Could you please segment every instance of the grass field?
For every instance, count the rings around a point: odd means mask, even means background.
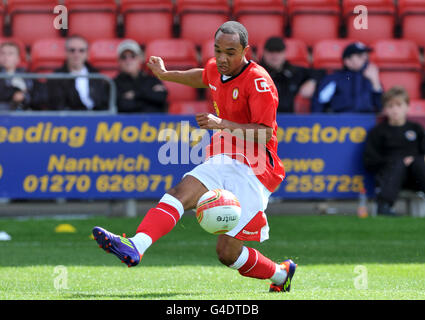
[[[99,217],[76,220],[35,219],[23,220],[0,219],[0,229],[10,233],[12,241],[0,241],[0,300],[17,299],[174,299],[182,300],[279,299],[347,299],[351,300],[364,299],[425,299],[425,219],[405,218],[376,218],[360,219],[350,216],[270,216],[269,221],[271,228],[270,239],[262,244],[250,243],[249,245],[260,249],[262,253],[277,261],[291,257],[299,266],[293,280],[292,291],[286,294],[268,293],[268,281],[241,277],[237,272],[221,265],[215,256],[215,237],[206,233],[198,226],[194,217],[190,215],[183,217],[176,228],[147,251],[140,266],[128,268],[111,254],[105,254],[90,237],[92,226],[100,225],[116,233],[126,232],[128,236],[132,236],[141,219]],[[78,230],[74,233],[55,233],[54,228],[61,223],[70,223]]]

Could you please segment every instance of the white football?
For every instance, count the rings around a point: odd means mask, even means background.
[[[226,233],[233,229],[239,222],[241,211],[240,203],[234,194],[227,190],[221,189],[215,189],[207,192],[200,198],[197,205],[196,214],[197,221],[204,230],[212,234],[221,234]]]

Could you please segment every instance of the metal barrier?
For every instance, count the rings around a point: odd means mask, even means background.
[[[94,114],[98,115],[103,113],[104,114],[116,114],[117,112],[116,99],[117,101],[117,90],[114,81],[110,78],[102,74],[97,73],[93,73],[85,75],[75,75],[68,73],[16,73],[14,74],[0,73],[0,79],[9,79],[17,77],[24,79],[50,79],[54,80],[63,79],[74,79],[82,77],[93,79],[103,80],[107,82],[110,88],[109,92],[108,109],[107,111],[94,111],[90,110],[84,111],[55,110],[47,111],[37,111],[25,110],[24,112],[20,111],[0,111],[9,113],[23,115],[21,114],[30,115],[35,114],[40,115],[44,113],[50,114],[54,113],[56,115],[67,115],[70,111],[74,115],[80,113],[85,115]]]

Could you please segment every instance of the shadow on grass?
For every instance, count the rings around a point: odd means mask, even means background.
[[[161,300],[162,299],[166,300],[178,296],[191,296],[195,293],[181,292],[174,292],[172,293],[135,293],[131,294],[131,293],[127,294],[101,293],[80,293],[70,294],[64,295],[64,298],[71,299],[103,299],[101,300],[108,299],[130,299],[128,300],[137,299],[147,299],[145,300],[157,299]]]

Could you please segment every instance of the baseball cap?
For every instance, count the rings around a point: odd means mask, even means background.
[[[350,44],[344,49],[342,58],[344,59],[349,57],[353,54],[368,52],[370,52],[374,50],[361,42],[355,42]]]
[[[136,41],[129,39],[122,41],[119,45],[117,49],[117,53],[119,57],[123,52],[128,50],[131,51],[137,55],[139,55],[142,53],[141,49],[139,45]]]
[[[279,52],[285,50],[286,47],[284,42],[282,38],[280,37],[269,37],[264,46],[264,50],[266,50],[270,52]]]

